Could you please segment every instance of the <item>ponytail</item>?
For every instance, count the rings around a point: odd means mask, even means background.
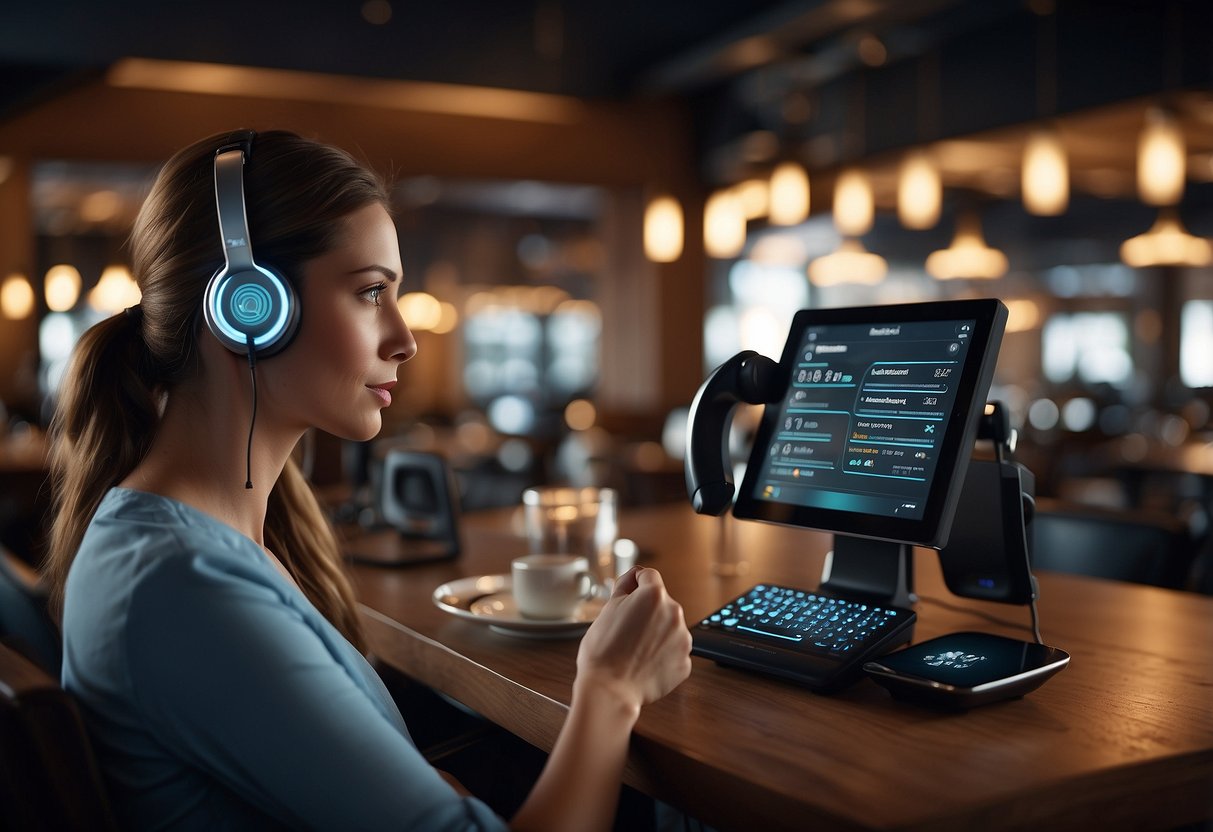
[[[366,649],[364,634],[357,613],[353,588],[344,570],[341,551],[331,524],[309,484],[293,458],[289,458],[269,497],[264,529],[267,547],[277,555],[311,603],[354,645],[362,652]]]
[[[53,488],[53,521],[44,571],[50,589],[52,610],[61,612],[66,577],[86,529],[105,493],[129,474],[148,452],[158,421],[158,400],[151,357],[142,339],[142,318],[135,310],[108,318],[92,327],[80,338],[60,386],[59,397],[50,428],[52,442],[50,459]]]

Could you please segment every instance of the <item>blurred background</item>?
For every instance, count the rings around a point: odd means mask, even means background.
[[[44,435],[65,361],[82,330],[139,299],[128,269],[127,233],[158,166],[177,149],[216,130],[286,128],[342,146],[390,177],[405,270],[402,308],[419,341],[376,442],[358,447],[312,435],[300,454],[318,486],[364,489],[376,460],[391,447],[439,452],[455,470],[464,510],[517,503],[524,486],[548,482],[617,486],[625,506],[685,499],[681,457],[685,410],[707,371],[742,348],[778,357],[795,309],[968,297],[999,296],[1012,311],[992,396],[1008,405],[1039,494],[1073,505],[1165,516],[1195,553],[1207,543],[1213,465],[1213,6],[1202,0],[657,0],[405,3],[401,0],[286,0],[160,3],[47,0],[0,9],[0,544],[36,562],[46,495]],[[735,430],[739,456],[755,413],[739,413]]]

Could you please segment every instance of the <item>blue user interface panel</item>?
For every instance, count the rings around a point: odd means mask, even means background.
[[[784,401],[751,496],[757,501],[916,520],[922,519],[977,320],[947,320],[892,323],[811,325],[804,330]]]

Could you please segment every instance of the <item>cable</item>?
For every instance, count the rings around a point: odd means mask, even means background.
[[[245,489],[252,489],[251,474],[251,450],[257,410],[257,383],[255,369],[255,350],[252,335],[247,336],[248,358],[252,391],[252,409],[246,449],[246,478]]]
[[[971,614],[1001,626],[1017,629],[1029,629],[1030,625],[1011,621],[975,608],[952,604],[937,597],[926,595],[919,595],[919,601],[935,604],[951,611]]]

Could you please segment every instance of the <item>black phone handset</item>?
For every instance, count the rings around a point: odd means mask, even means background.
[[[685,459],[685,476],[688,494],[693,508],[699,514],[721,515],[731,507],[735,486],[729,474],[731,466],[728,456],[728,428],[733,409],[737,403],[764,404],[778,401],[782,393],[777,362],[752,350],[745,350],[729,359],[712,372],[698,390],[688,414],[687,443]]]

